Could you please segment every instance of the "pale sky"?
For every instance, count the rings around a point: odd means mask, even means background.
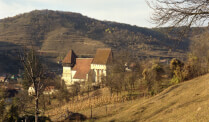
[[[101,20],[105,20],[118,22],[123,23],[140,26],[141,27],[156,27],[148,21],[151,15],[151,10],[147,5],[145,1],[146,0],[0,0],[0,19],[2,19],[6,17],[11,17],[22,13],[29,12],[36,9],[39,10],[45,9],[54,10],[66,11],[73,12],[81,13],[83,15],[93,18]]]

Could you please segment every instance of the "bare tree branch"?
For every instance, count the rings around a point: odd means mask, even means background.
[[[150,8],[152,8],[154,12],[153,13],[151,19],[153,23],[159,25],[157,26],[167,25],[167,24],[172,26],[173,27],[187,26],[190,27],[194,25],[201,25],[205,24],[206,21],[207,23],[209,16],[209,0],[146,0],[146,1]]]

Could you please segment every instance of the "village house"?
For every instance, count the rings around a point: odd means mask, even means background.
[[[34,85],[31,85],[28,90],[28,95],[32,96],[33,95],[35,94],[35,90]]]
[[[5,74],[1,74],[0,77],[0,82],[7,82],[7,75]]]
[[[55,93],[56,91],[54,86],[46,86],[46,87],[43,92],[44,95],[50,95]],[[28,90],[28,95],[32,96],[33,94],[34,96],[35,92],[34,85],[31,85]]]
[[[94,72],[91,74],[93,78],[92,80],[96,83],[97,83],[101,82],[102,76],[106,76],[107,74],[107,67],[112,61],[112,50],[109,48],[99,48],[101,49],[97,49],[96,54],[94,58],[77,58],[77,57],[73,50],[70,50],[66,56],[63,61],[63,69],[62,80],[64,80],[66,85],[69,86],[75,83],[76,82],[83,82],[88,80],[90,70]]]
[[[6,78],[5,76],[0,76],[0,82],[5,82]]]
[[[47,86],[44,90],[43,94],[46,95],[51,95],[55,93],[56,91],[54,86]]]

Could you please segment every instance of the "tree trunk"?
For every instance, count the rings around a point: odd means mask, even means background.
[[[38,122],[38,116],[39,112],[38,105],[38,97],[36,97],[35,100],[35,122]]]
[[[89,94],[90,90],[89,89],[89,85],[88,88],[88,97],[89,99]]]

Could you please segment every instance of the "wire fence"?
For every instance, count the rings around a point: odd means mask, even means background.
[[[111,104],[119,103],[136,99],[136,97],[131,97],[125,96],[127,97],[117,96],[101,96],[99,97],[93,97],[85,100],[81,99],[76,99],[78,100],[71,101],[64,105],[60,107],[58,107],[50,111],[46,112],[46,115],[52,119],[50,120],[56,121],[60,121],[64,119],[66,119],[67,115],[66,116],[66,111],[69,110],[73,112],[83,111],[81,110],[83,110],[92,108],[106,105]]]

